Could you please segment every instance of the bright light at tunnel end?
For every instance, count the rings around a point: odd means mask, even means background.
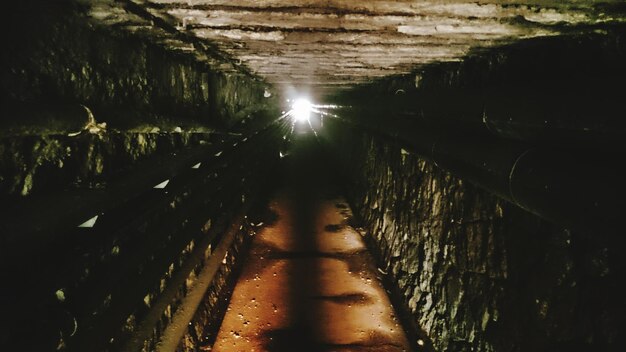
[[[309,121],[311,113],[313,109],[312,103],[308,100],[304,98],[299,98],[294,101],[291,107],[291,114],[294,121],[299,122],[305,122]]]

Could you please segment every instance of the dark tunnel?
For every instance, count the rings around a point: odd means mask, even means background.
[[[2,304],[1,351],[449,351],[622,351],[626,311],[622,286],[626,272],[626,241],[621,227],[626,205],[626,103],[626,5],[617,0],[369,0],[365,1],[321,0],[25,0],[3,3],[0,104],[0,300]]]

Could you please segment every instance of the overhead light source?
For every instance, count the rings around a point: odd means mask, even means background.
[[[305,122],[309,121],[310,116],[313,109],[313,106],[309,100],[302,98],[298,98],[300,99],[296,99],[292,105],[292,109],[291,114],[293,119],[297,122]]]

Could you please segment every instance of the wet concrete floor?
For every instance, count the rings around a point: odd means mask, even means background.
[[[212,350],[217,351],[410,351],[407,337],[396,316],[371,255],[367,251],[362,236],[350,225],[352,214],[345,200],[319,180],[307,162],[293,165],[298,171],[291,173],[290,178],[299,180],[278,192],[270,202],[268,216],[264,219],[265,225],[253,239],[249,256],[243,267]]]

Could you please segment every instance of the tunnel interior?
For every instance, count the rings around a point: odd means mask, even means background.
[[[0,350],[67,351],[621,351],[626,312],[622,287],[626,266],[622,221],[626,197],[623,166],[626,136],[626,8],[621,1],[562,1],[548,0],[350,1],[92,0],[27,0],[4,4],[0,74],[0,280],[5,325],[0,329]]]

